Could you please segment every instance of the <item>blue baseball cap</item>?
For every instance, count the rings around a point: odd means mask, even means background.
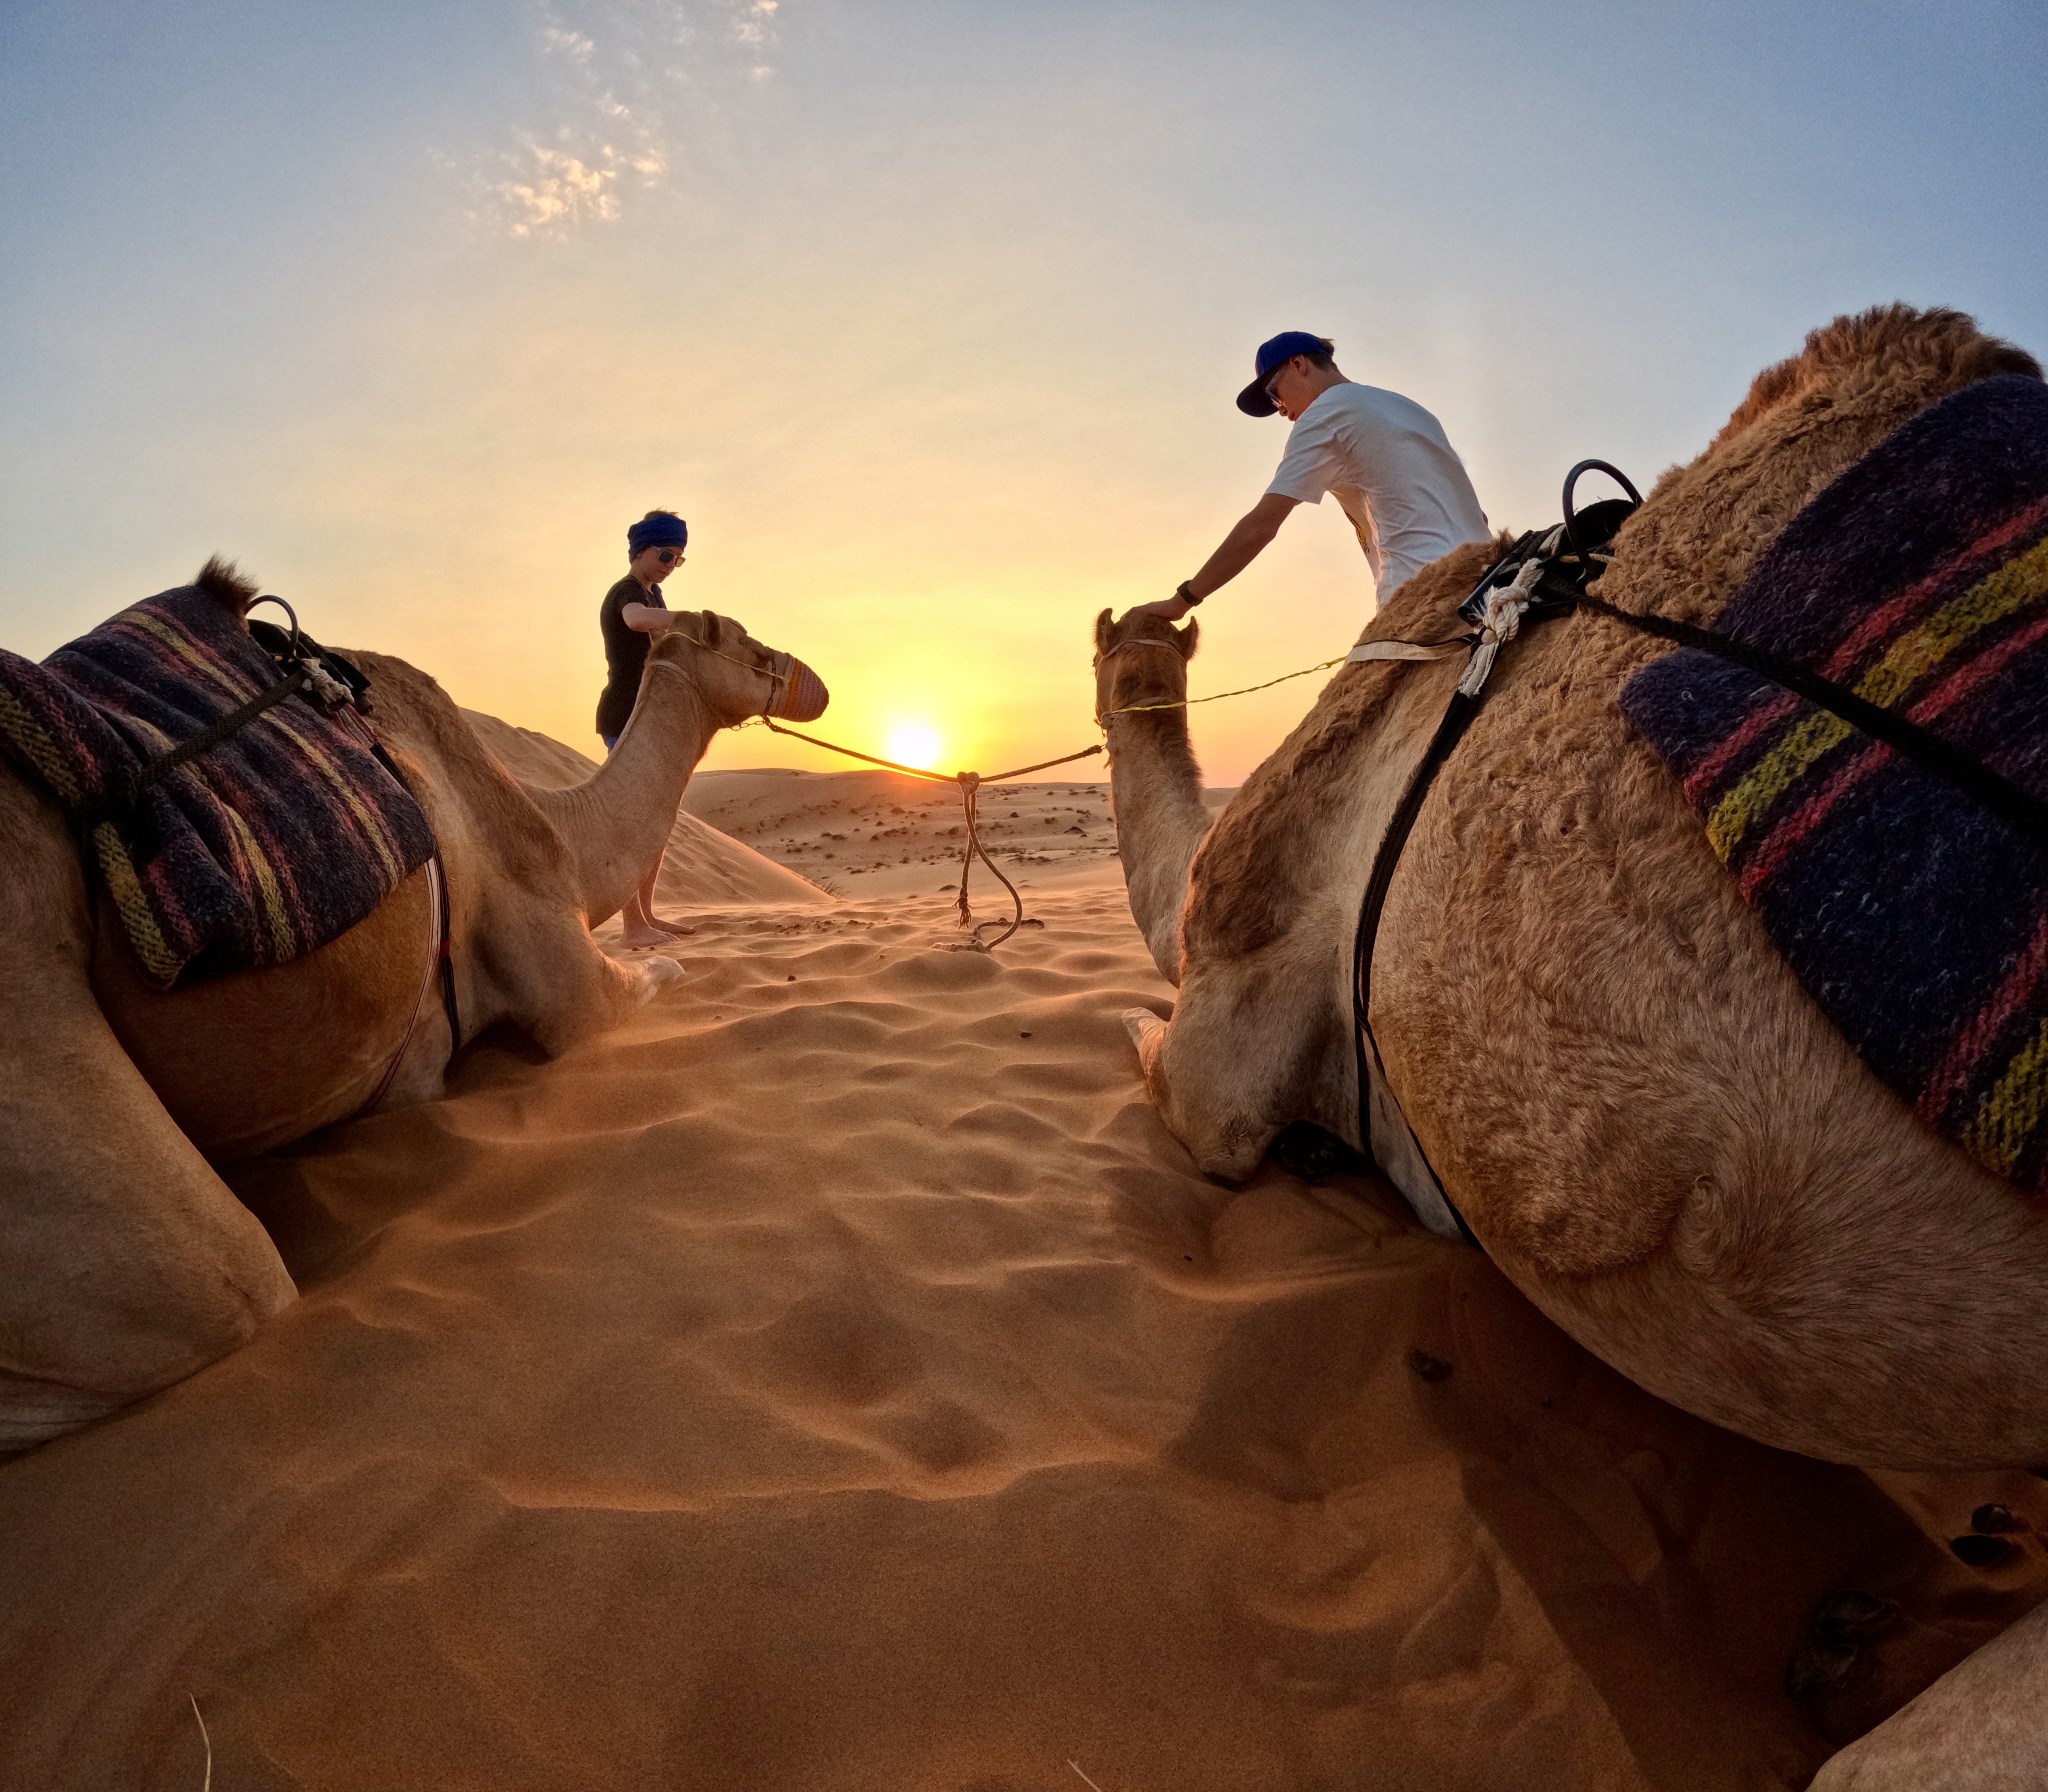
[[[1236,398],[1237,408],[1249,416],[1262,417],[1276,414],[1277,408],[1266,392],[1266,382],[1278,367],[1297,355],[1328,353],[1325,339],[1309,332],[1292,330],[1277,336],[1259,346],[1255,356],[1256,377]]]

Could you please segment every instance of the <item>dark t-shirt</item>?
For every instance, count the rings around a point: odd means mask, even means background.
[[[602,603],[599,618],[608,669],[607,682],[596,709],[596,731],[601,737],[621,735],[634,707],[649,648],[650,636],[627,627],[620,613],[626,604],[639,603],[652,608],[666,608],[660,588],[647,589],[630,574],[612,586]]]

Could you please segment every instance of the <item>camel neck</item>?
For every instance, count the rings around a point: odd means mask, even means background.
[[[1179,929],[1189,864],[1212,819],[1202,801],[1200,774],[1192,750],[1185,708],[1111,716],[1108,730],[1110,767],[1119,844],[1132,913],[1162,975],[1177,985],[1180,969]]]
[[[663,851],[688,781],[720,725],[700,694],[690,670],[671,660],[650,659],[630,720],[607,760],[586,783],[561,792],[531,793],[558,829],[576,860],[588,920],[593,927],[620,910]]]

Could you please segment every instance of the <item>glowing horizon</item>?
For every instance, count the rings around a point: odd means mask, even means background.
[[[1825,18],[1722,0],[1617,32],[1581,7],[1192,5],[933,8],[892,0],[549,0],[547,6],[219,15],[181,0],[29,10],[2,29],[0,133],[15,173],[0,273],[0,431],[14,474],[0,490],[0,646],[37,657],[223,552],[296,607],[316,637],[411,660],[463,702],[590,751],[603,665],[595,610],[623,567],[626,524],[657,504],[681,510],[692,539],[667,600],[718,611],[817,667],[833,703],[810,731],[879,754],[907,720],[935,731],[947,770],[1030,764],[1092,743],[1094,615],[1164,595],[1194,571],[1271,478],[1286,429],[1235,411],[1255,343],[1286,327],[1332,334],[1348,375],[1407,393],[1441,417],[1496,526],[1548,525],[1565,467],[1596,453],[1650,481],[1703,448],[1759,371],[1836,313],[1892,299],[1959,305],[2037,353],[2048,349],[2048,200],[2038,181],[2048,125],[2032,98],[2048,25],[2009,6],[1886,11],[1847,37]],[[1254,566],[1203,607],[1195,695],[1259,682],[1342,654],[1371,614],[1365,562],[1329,502],[1297,511]],[[1310,677],[1189,712],[1196,750],[1212,784],[1237,784],[1314,702]],[[1472,73],[1511,53],[1522,80],[1578,92],[1589,60],[1604,78],[1569,130],[1472,103]],[[1597,167],[1602,246],[1500,275],[1501,257]],[[704,764],[844,770],[851,761],[754,728],[719,736]],[[57,103],[92,68],[93,107]]]

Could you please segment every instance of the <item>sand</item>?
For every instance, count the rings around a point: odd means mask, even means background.
[[[881,1788],[952,1792],[1790,1786],[2039,1596],[2036,1550],[1990,1575],[1965,1571],[1856,1473],[1763,1449],[1676,1412],[1611,1374],[1550,1325],[1476,1251],[1427,1236],[1368,1178],[1307,1185],[1272,1166],[1235,1190],[1198,1177],[1146,1103],[1118,1011],[1171,1000],[1130,923],[1093,786],[1052,785],[1014,803],[1040,921],[994,956],[962,951],[935,854],[945,824],[913,808],[875,779],[729,772],[692,790],[694,859],[663,886],[698,930],[674,948],[689,974],[627,1028],[550,1063],[504,1038],[471,1049],[445,1101],[355,1123],[231,1173],[284,1251],[304,1295],[243,1351],[117,1418],[0,1468],[0,1787],[200,1789],[204,1714],[218,1789]],[[1783,1689],[1817,1600],[1841,1587],[1872,1588],[1903,1607],[1876,1654],[1850,1665],[1807,1651],[1804,1703]],[[837,901],[703,822],[706,812],[848,880]],[[576,774],[568,748],[506,728],[492,745],[526,777]],[[1984,1493],[1930,1485],[1934,1508]]]

